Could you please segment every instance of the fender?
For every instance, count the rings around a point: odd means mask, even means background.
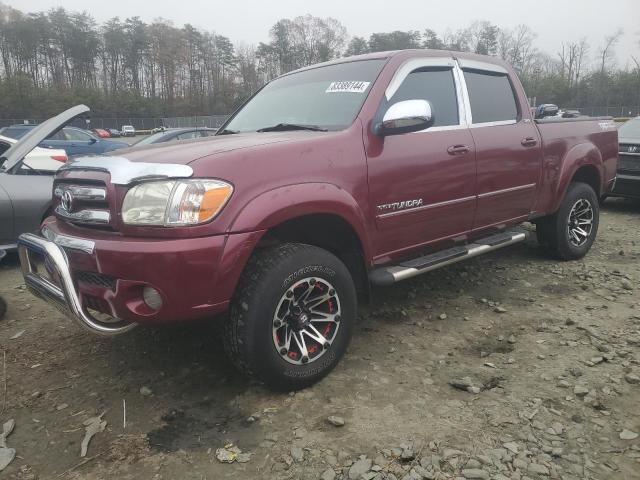
[[[316,214],[330,214],[339,216],[351,226],[359,239],[363,249],[363,254],[366,262],[370,262],[370,240],[367,234],[365,217],[359,205],[351,194],[345,190],[331,183],[303,183],[289,185],[276,188],[261,194],[250,201],[240,212],[232,222],[229,228],[229,233],[242,232],[260,230],[265,231],[288,220],[307,215]]]
[[[561,165],[550,207],[544,210],[550,213],[556,212],[565,196],[571,180],[579,169],[584,166],[590,166],[595,167],[598,173],[598,181],[600,193],[603,191],[604,167],[602,156],[598,148],[593,144],[589,142],[576,145],[567,151],[561,161]]]

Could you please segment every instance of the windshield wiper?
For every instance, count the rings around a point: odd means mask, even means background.
[[[237,131],[226,129],[224,129],[217,132],[216,135],[228,135],[240,133]]]
[[[270,127],[265,127],[257,130],[257,132],[268,132],[283,131],[304,130],[326,132],[327,129],[312,125],[306,125],[286,123],[280,123]]]

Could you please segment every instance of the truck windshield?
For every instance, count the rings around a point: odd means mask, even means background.
[[[269,83],[242,108],[221,130],[218,134],[264,131],[301,130],[305,127],[316,130],[341,130],[352,124],[384,63],[385,59],[349,62],[320,67],[284,76]]]

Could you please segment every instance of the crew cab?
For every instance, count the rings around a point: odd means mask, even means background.
[[[583,258],[595,241],[599,218],[599,199],[610,191],[616,178],[617,133],[611,118],[533,119],[524,90],[512,67],[496,58],[464,53],[424,50],[406,50],[345,58],[288,73],[267,84],[232,115],[214,137],[122,150],[106,156],[78,159],[57,172],[53,190],[54,215],[43,222],[40,235],[21,235],[19,248],[25,283],[33,293],[67,310],[70,316],[92,332],[108,335],[122,334],[137,325],[158,325],[223,316],[225,350],[240,370],[275,388],[299,389],[319,380],[334,367],[346,351],[356,318],[358,296],[367,297],[371,285],[387,285],[524,240],[526,234],[516,227],[525,220],[536,224],[539,240],[560,260]],[[64,113],[57,121],[86,112],[86,106]]]

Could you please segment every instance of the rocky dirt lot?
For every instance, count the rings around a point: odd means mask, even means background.
[[[16,421],[12,434],[0,435],[0,447],[14,448],[17,456],[0,475],[12,479],[58,478],[77,479],[222,479],[226,478],[339,479],[635,479],[640,478],[640,203],[615,200],[605,203],[599,238],[586,260],[562,264],[547,258],[533,240],[471,261],[428,274],[386,290],[374,291],[374,304],[361,307],[358,327],[348,354],[335,371],[320,384],[295,394],[275,394],[238,376],[224,359],[214,327],[202,325],[168,329],[138,329],[124,336],[105,340],[85,333],[24,290],[14,255],[0,267],[0,294],[10,302],[7,318],[0,324],[1,357],[0,422]],[[86,430],[96,432],[82,459],[81,446]],[[12,451],[0,448],[0,461]]]

